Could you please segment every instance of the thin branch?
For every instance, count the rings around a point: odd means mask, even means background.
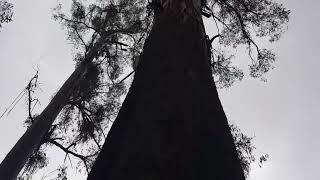
[[[0,119],[6,114],[8,115],[16,105],[22,98],[22,96],[23,98],[26,92],[24,88],[14,100],[5,110],[2,114],[1,113]]]
[[[56,141],[51,139],[49,139],[46,141],[54,145],[62,150],[67,154],[70,154],[82,160],[86,160],[86,157],[82,155],[81,155],[69,150],[69,149],[65,147]]]
[[[87,52],[88,48],[86,44],[81,36],[76,28],[74,28],[75,31],[78,37],[84,46],[85,48],[85,52],[86,50]]]
[[[260,18],[261,14],[253,11],[254,10],[249,9],[249,8],[245,2],[242,1],[244,0],[238,0],[239,3],[243,6],[246,11],[255,15],[259,18]]]
[[[58,16],[61,20],[71,23],[76,23],[84,25],[86,28],[91,29],[98,33],[99,35],[100,33],[100,31],[95,28],[91,26],[90,26],[84,22],[75,20],[68,19],[62,16]]]
[[[121,80],[116,84],[120,84],[133,74],[136,70],[134,70],[131,72]]]
[[[211,45],[213,41],[217,38],[221,36],[222,35],[218,34],[214,36],[210,39],[210,43]]]
[[[90,115],[85,112],[81,107],[82,106],[77,106],[81,113],[83,120],[87,121],[88,123],[92,123],[95,129],[98,131],[98,129],[96,128],[94,123],[90,121]],[[92,137],[95,143],[99,149],[100,151],[101,149],[101,147],[99,143],[96,139],[93,132],[89,131],[90,136]]]
[[[248,42],[249,47],[251,42],[254,46],[255,46],[258,53],[259,55],[260,51],[258,45],[254,42],[246,31],[246,28],[242,17],[241,16],[241,15],[236,8],[235,8],[225,1],[222,1],[222,3],[226,5],[229,9],[233,11],[237,17],[238,18],[241,29],[242,32],[245,37],[248,41]]]
[[[91,157],[95,156],[99,153],[96,153],[86,156],[81,155],[69,150],[69,148],[64,147],[64,146],[57,142],[51,139],[50,139],[46,142],[48,142],[54,145],[62,150],[66,153],[66,155],[67,157],[69,153],[70,154],[80,159],[84,164],[86,168],[86,170],[89,174],[89,168],[87,164],[87,159]],[[72,165],[70,157],[68,157],[70,161],[71,165]]]
[[[97,131],[98,132],[99,132],[98,130],[99,128],[102,134],[103,134],[104,138],[106,137],[104,133],[102,128],[100,126],[96,127],[98,126],[96,125],[91,117],[92,116],[85,111],[87,109],[83,106],[77,108],[81,108],[82,109],[78,109],[83,113],[84,113],[84,117],[85,115],[88,119],[87,120],[94,125],[94,126]],[[98,146],[99,148],[100,150],[100,146]]]

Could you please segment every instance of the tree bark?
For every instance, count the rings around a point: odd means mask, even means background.
[[[155,13],[155,22],[151,32],[145,43],[141,61],[138,66],[132,85],[116,119],[108,135],[104,145],[89,175],[88,180],[175,180],[179,179],[190,180],[245,180],[225,114],[221,105],[211,72],[210,61],[206,45],[204,28],[200,12],[200,3],[196,0],[184,0],[168,1],[160,0],[163,10]]]

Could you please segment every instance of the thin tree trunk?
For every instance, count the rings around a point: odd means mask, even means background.
[[[32,153],[38,148],[41,142],[51,126],[55,119],[62,109],[66,104],[68,99],[73,92],[74,88],[87,72],[89,68],[91,63],[99,49],[104,44],[103,38],[101,38],[86,55],[86,57],[79,65],[76,69],[66,81],[44,110],[42,112],[35,120],[6,156],[4,160],[0,163],[0,179],[11,180],[15,180],[23,167]]]
[[[133,83],[118,115],[108,135],[105,143],[88,177],[89,180],[178,180],[245,180],[227,121],[212,77],[205,39],[205,34],[200,12],[200,0],[161,1],[164,10],[155,14],[155,22],[152,30],[145,43],[141,61],[138,66]]]
[[[25,164],[29,157],[39,146],[44,136],[47,132],[51,126],[53,122],[62,109],[66,103],[71,92],[73,88],[78,81],[82,78],[86,71],[86,66],[83,64],[77,68],[60,89],[48,105],[36,119],[33,123],[27,130],[7,155],[0,165],[0,175],[1,179],[5,179],[12,180],[16,179],[19,173]]]

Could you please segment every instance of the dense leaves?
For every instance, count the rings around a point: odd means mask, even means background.
[[[259,47],[257,39],[262,38],[268,38],[270,42],[274,42],[278,40],[286,29],[288,24],[290,11],[284,8],[283,5],[271,0],[209,0],[207,8],[204,9],[209,12],[216,25],[216,29],[219,40],[219,44],[216,46],[228,48],[231,47],[236,48],[240,45],[245,45],[247,48],[248,54],[252,61],[252,63],[249,68],[251,77],[264,79],[263,75],[273,68],[273,64],[275,61],[275,54],[269,50]],[[212,61],[217,60],[215,64],[219,67],[214,67],[214,75],[219,77],[218,82],[223,87],[228,87],[233,83],[235,79],[242,80],[242,70],[229,66],[228,70],[227,70],[225,66],[219,64],[219,60],[222,56],[227,56],[221,51],[219,51],[214,45],[213,49],[215,50],[212,55]],[[233,79],[228,81],[230,83],[226,83],[226,79]],[[221,66],[224,70],[218,70]],[[230,73],[224,73],[229,70]],[[237,72],[237,76],[235,76],[235,71]],[[229,59],[225,57],[224,59]]]
[[[85,76],[78,85],[71,96],[69,102],[65,107],[57,123],[57,127],[49,139],[54,139],[59,138],[63,139],[60,143],[74,152],[80,151],[83,155],[79,156],[87,170],[89,170],[103,143],[110,124],[114,119],[120,107],[121,103],[120,98],[126,93],[127,87],[123,79],[124,69],[127,69],[138,39],[145,30],[143,18],[145,14],[145,10],[143,2],[133,1],[119,1],[116,3],[106,3],[98,2],[94,4],[83,4],[74,0],[71,9],[71,17],[68,17],[57,10],[54,18],[62,22],[69,32],[69,38],[79,50],[75,60],[79,65],[82,61],[86,61],[90,53],[94,51],[94,58],[89,65],[90,66]],[[61,138],[60,132],[64,132],[65,135]],[[134,2],[139,3],[134,6],[131,4]]]
[[[3,23],[7,23],[11,21],[12,19],[13,13],[12,8],[13,10],[13,6],[12,4],[7,2],[8,1],[3,1],[1,0],[0,3],[0,28],[1,28]]]
[[[47,166],[48,162],[48,160],[44,151],[44,149],[38,149],[30,156],[19,178],[17,179],[21,180],[26,179],[30,179],[35,172],[39,169],[43,168],[43,167]]]
[[[57,148],[66,153],[66,157],[73,156],[79,160],[78,165],[79,171],[84,168],[89,171],[100,150],[111,124],[115,118],[120,107],[122,97],[126,94],[128,85],[124,80],[128,78],[129,72],[138,65],[144,41],[148,34],[153,20],[153,10],[159,7],[150,4],[145,0],[91,1],[81,1],[73,0],[69,16],[62,12],[62,5],[58,5],[55,10],[54,19],[60,22],[68,33],[68,38],[74,45],[76,50],[74,59],[78,67],[83,62],[88,62],[88,69],[83,79],[79,81],[60,115],[48,132],[40,147],[41,152],[35,152],[37,162],[32,159],[28,162],[34,162],[34,165],[26,165],[25,170],[31,174],[38,168],[44,167],[47,163],[43,149],[50,146]],[[228,87],[245,76],[242,70],[232,65],[232,61],[235,56],[226,54],[223,48],[236,48],[240,45],[245,45],[252,62],[249,68],[251,77],[262,78],[265,73],[272,69],[275,56],[271,51],[259,47],[256,38],[267,37],[271,43],[278,40],[286,28],[290,12],[281,5],[270,0],[211,0],[202,2],[203,11],[216,23],[217,35],[208,41],[210,48],[213,75],[216,79],[217,86],[221,88]],[[237,149],[244,170],[248,175],[250,168],[250,164],[256,161],[253,153],[254,149],[252,138],[245,135],[235,126],[231,124],[231,128]],[[264,155],[259,158],[259,163],[266,161],[268,156]],[[29,115],[27,122],[28,126],[32,123],[33,115]],[[218,37],[218,44],[212,44],[214,39]]]
[[[55,10],[54,19],[61,22],[68,32],[68,39],[74,44],[76,51],[75,57],[76,67],[80,66],[81,62],[87,62],[87,68],[84,76],[74,88],[58,119],[54,123],[43,140],[39,148],[44,152],[46,148],[51,147],[57,148],[66,153],[66,161],[71,155],[79,160],[77,167],[79,171],[86,169],[87,173],[90,169],[101,148],[112,121],[114,120],[121,105],[121,98],[127,91],[127,84],[125,81],[128,77],[129,72],[124,72],[131,68],[133,61],[132,59],[140,53],[143,41],[140,39],[145,38],[147,30],[149,26],[150,20],[146,20],[146,4],[144,1],[122,0],[115,3],[97,1],[93,4],[86,4],[79,1],[73,1],[71,7],[71,12],[69,16],[62,13],[60,4]],[[46,154],[40,154],[42,158],[38,158],[39,162],[33,161],[34,158],[29,159],[29,163],[25,165],[24,172],[28,172],[28,177],[35,173],[37,169],[46,166]],[[31,112],[25,123],[28,128],[31,125],[35,116]],[[34,103],[33,96],[35,86],[31,85],[29,90],[30,104]],[[25,173],[21,173],[21,178],[26,177]],[[38,151],[33,154],[39,155]]]
[[[234,66],[231,66],[231,61],[234,56],[231,56],[227,58],[223,54],[217,57],[218,59],[215,63],[213,67],[213,71],[212,71],[215,76],[216,82],[216,86],[219,88],[227,88],[231,86],[234,82],[238,80],[242,80],[242,79],[244,75],[242,71],[238,68]]]
[[[266,73],[271,69],[273,68],[273,65],[272,65],[275,60],[275,54],[270,51],[271,50],[264,49],[260,51],[258,55],[258,61],[253,63],[254,64],[250,65],[250,75],[253,77],[262,77],[262,75]],[[262,79],[263,81],[263,78]]]

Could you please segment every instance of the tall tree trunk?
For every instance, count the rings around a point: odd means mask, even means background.
[[[77,68],[64,84],[49,104],[43,111],[40,115],[36,117],[33,123],[27,130],[7,155],[0,165],[0,178],[2,179],[15,180],[31,154],[38,148],[43,138],[51,126],[53,122],[62,109],[66,103],[70,94],[73,88],[86,72],[87,66],[83,64]]]
[[[156,12],[153,28],[145,43],[141,61],[138,66],[133,83],[118,115],[109,133],[105,143],[88,177],[89,180],[97,180],[101,179],[108,180],[175,180],[179,179],[188,180],[245,180],[228,124],[215,87],[211,72],[205,39],[205,34],[200,12],[200,0],[159,0],[164,10]]]
[[[0,163],[0,179],[9,180],[15,180],[30,156],[39,146],[44,137],[50,128],[55,119],[62,109],[66,104],[70,96],[73,92],[74,88],[86,74],[96,54],[100,49],[104,43],[103,38],[100,38],[91,49],[91,50],[87,52],[86,57],[79,65],[76,69],[66,81],[44,110],[42,112],[39,116],[37,116],[32,124],[18,141],[15,145],[6,156],[4,160]]]

